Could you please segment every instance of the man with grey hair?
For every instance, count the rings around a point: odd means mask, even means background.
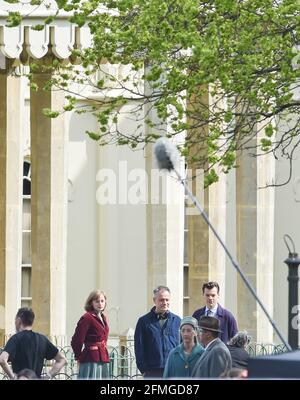
[[[179,345],[179,331],[181,318],[169,311],[170,299],[170,289],[165,286],[158,286],[153,292],[153,297],[154,307],[145,315],[139,318],[136,326],[134,338],[134,345],[136,361],[138,368],[145,378],[158,377],[162,377],[165,365],[170,351],[174,348]]]

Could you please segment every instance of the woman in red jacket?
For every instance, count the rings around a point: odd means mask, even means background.
[[[85,306],[86,313],[82,316],[78,322],[73,336],[71,341],[71,345],[74,352],[75,358],[79,363],[79,368],[78,379],[102,379],[109,378],[109,357],[107,349],[107,342],[109,329],[107,321],[103,312],[106,306],[106,297],[105,293],[99,290],[96,290],[91,292],[86,301]]]

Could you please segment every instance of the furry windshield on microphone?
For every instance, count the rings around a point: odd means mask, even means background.
[[[180,155],[175,145],[165,137],[160,137],[162,138],[158,139],[154,146],[154,152],[157,162],[159,170],[160,169],[166,169],[170,171],[177,168],[179,165],[180,159]]]

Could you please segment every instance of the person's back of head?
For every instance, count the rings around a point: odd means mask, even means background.
[[[38,379],[37,375],[36,374],[33,370],[25,368],[20,371],[19,372],[17,375],[17,379],[20,380],[34,380]]]
[[[32,326],[34,321],[35,315],[32,309],[30,308],[24,307],[19,309],[16,315],[16,321],[18,318],[24,327]]]
[[[238,331],[231,339],[228,343],[228,345],[237,347],[241,348],[245,348],[249,343],[251,340],[251,336],[246,332],[248,331]]]

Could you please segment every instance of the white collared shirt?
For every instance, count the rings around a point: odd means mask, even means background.
[[[219,338],[216,338],[214,339],[210,342],[209,342],[205,348],[206,351],[210,345]]]
[[[217,304],[214,308],[210,309],[206,306],[205,311],[205,316],[207,315],[207,311],[211,311],[210,312],[209,316],[215,317],[217,312],[218,306]]]

